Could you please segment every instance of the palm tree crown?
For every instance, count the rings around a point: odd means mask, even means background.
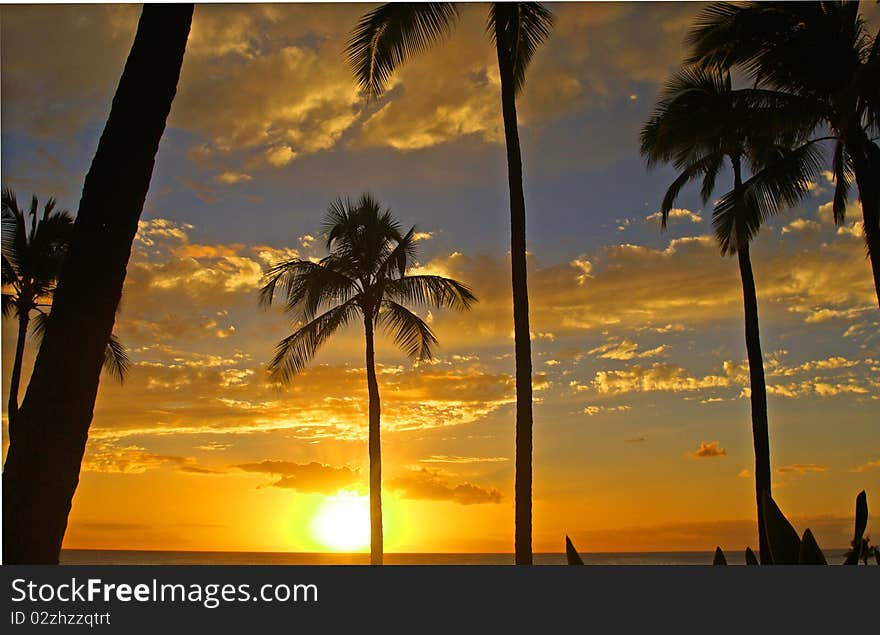
[[[69,211],[55,211],[56,199],[50,198],[45,204],[40,215],[37,196],[32,197],[30,209],[27,213],[19,207],[15,193],[5,188],[2,194],[2,222],[3,228],[2,251],[2,264],[3,286],[11,291],[2,295],[2,315],[24,316],[35,310],[41,312],[50,306],[52,292],[65,255],[73,227],[73,219]]]
[[[677,72],[663,90],[654,112],[641,131],[641,151],[650,166],[667,161],[681,172],[667,190],[661,205],[661,218],[664,229],[669,212],[682,188],[693,179],[701,182],[701,199],[707,203],[715,188],[716,179],[728,160],[739,170],[745,164],[753,174],[738,190],[728,192],[716,204],[713,211],[713,225],[723,253],[732,254],[752,239],[767,218],[796,203],[808,193],[811,182],[821,171],[821,149],[814,141],[790,150],[802,138],[803,132],[798,123],[793,121],[787,104],[766,91],[733,88],[730,73],[708,68],[686,67]]]
[[[818,129],[829,129],[835,144],[832,163],[835,185],[833,204],[834,219],[839,224],[844,223],[846,205],[853,182],[857,185],[863,213],[864,228],[878,298],[880,302],[880,149],[876,142],[880,129],[880,33],[872,36],[859,12],[859,2],[715,3],[702,12],[688,38],[691,49],[690,61],[704,66],[743,69],[779,103],[787,105],[788,117],[808,134]]]
[[[301,326],[278,344],[269,368],[276,379],[287,381],[306,366],[320,347],[334,332],[350,323],[358,315],[384,329],[413,361],[431,359],[437,340],[429,324],[404,305],[432,308],[468,309],[476,299],[468,287],[460,282],[437,275],[407,275],[407,270],[413,266],[416,249],[415,226],[403,235],[399,222],[371,196],[366,193],[356,201],[339,199],[330,205],[325,218],[326,244],[330,253],[318,262],[295,258],[279,262],[268,269],[260,295],[261,305],[269,306],[278,292],[282,294],[286,309]]]
[[[34,195],[27,213],[19,207],[16,194],[6,187],[2,193],[2,285],[10,292],[2,294],[2,315],[17,317],[27,330],[28,322],[33,319],[33,334],[39,341],[45,332],[55,286],[67,253],[73,230],[74,219],[68,210],[55,211],[56,203],[54,197],[47,200],[40,215],[38,199]],[[122,384],[131,363],[125,348],[115,335],[111,335],[105,353],[104,369]]]
[[[377,97],[381,95],[395,70],[408,59],[424,53],[428,48],[451,32],[460,15],[455,3],[437,3],[390,3],[382,5],[364,14],[354,30],[346,48],[346,54],[359,84],[368,96]],[[552,13],[539,2],[504,2],[491,4],[487,22],[487,33],[512,66],[515,90],[519,93],[525,82],[525,73],[535,52],[549,36],[553,20]]]

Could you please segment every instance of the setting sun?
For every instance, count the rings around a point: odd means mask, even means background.
[[[370,542],[370,523],[368,498],[349,491],[340,490],[335,496],[328,497],[318,510],[312,522],[312,532],[316,539],[327,547],[336,551],[355,551],[360,550],[368,546]]]

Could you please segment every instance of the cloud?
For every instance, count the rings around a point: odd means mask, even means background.
[[[876,460],[873,460],[856,467],[852,471],[857,473],[861,473],[871,471],[876,469],[880,469],[880,459]]]
[[[359,483],[357,470],[344,466],[336,467],[315,462],[304,464],[285,461],[265,460],[261,462],[241,464],[233,466],[246,472],[270,475],[280,477],[269,485],[273,487],[296,490],[302,493],[316,493],[331,494],[349,486]]]
[[[727,452],[725,448],[721,447],[719,441],[714,441],[710,442],[701,442],[698,449],[689,453],[690,456],[694,458],[715,458],[727,456]]]
[[[486,488],[470,483],[450,484],[446,477],[437,471],[425,468],[416,470],[407,470],[404,474],[388,480],[387,485],[390,489],[398,492],[402,498],[450,501],[464,505],[491,503],[500,503],[502,499],[501,493],[493,488]]]
[[[215,182],[223,184],[234,184],[253,180],[253,177],[247,174],[241,172],[225,171],[213,177]]]
[[[741,321],[742,286],[734,261],[720,256],[713,236],[694,236],[670,240],[666,247],[658,249],[638,244],[608,245],[563,264],[543,265],[533,256],[529,258],[530,316],[534,332],[552,331],[557,337],[593,330],[610,332],[621,339],[635,329],[681,331],[725,320]],[[763,321],[786,325],[850,320],[875,306],[876,300],[862,245],[801,232],[756,242],[752,250],[753,266],[760,275],[757,291]],[[438,324],[449,325],[449,333],[476,334],[482,340],[507,338],[512,319],[508,291],[509,267],[505,259],[453,253],[432,258],[420,270],[449,276],[468,282],[481,302],[468,316],[438,315]]]
[[[510,459],[507,457],[479,457],[457,456],[433,455],[429,457],[419,459],[419,463],[465,464],[492,463],[508,462]]]
[[[302,155],[333,148],[348,134],[357,147],[381,146],[405,150],[428,147],[469,136],[491,144],[502,141],[498,70],[494,50],[485,31],[486,5],[464,6],[453,39],[406,63],[393,78],[388,96],[377,107],[364,104],[342,54],[350,31],[365,8],[361,5],[199,5],[196,10],[170,124],[204,138],[202,160],[222,168],[284,167]],[[3,34],[5,66],[3,84],[5,125],[50,133],[69,133],[90,119],[101,119],[130,46],[138,18],[136,6],[19,8],[4,8]],[[585,105],[599,106],[614,93],[629,101],[633,82],[659,82],[680,62],[679,45],[694,7],[661,7],[645,13],[634,8],[560,5],[552,38],[535,56],[520,106],[520,124],[539,126]],[[60,58],[45,51],[45,40],[71,53]],[[630,45],[633,28],[645,33],[638,51]],[[53,108],[30,108],[36,97]]]
[[[784,234],[794,232],[817,232],[821,230],[821,226],[818,222],[807,219],[799,218],[794,220],[782,227],[781,232]]]
[[[617,360],[630,360],[636,358],[646,358],[655,357],[661,355],[668,350],[669,346],[663,345],[644,351],[638,351],[638,345],[633,341],[628,339],[624,339],[619,341],[612,341],[588,351],[587,354],[592,355],[598,355],[599,358]]]
[[[194,458],[174,455],[168,455],[150,452],[144,448],[135,445],[121,446],[111,441],[104,441],[98,440],[89,442],[83,462],[82,471],[88,472],[119,474],[140,474],[150,470],[166,466],[170,466],[182,472],[197,474],[217,474],[223,471],[199,465]]]
[[[703,218],[699,213],[683,208],[671,208],[668,213],[668,220],[685,220],[695,224],[703,223]],[[645,217],[646,222],[647,221],[658,223],[662,220],[662,212],[658,211]]]
[[[776,472],[780,474],[793,473],[802,474],[812,472],[827,472],[829,468],[827,466],[816,464],[804,464],[799,463],[790,465],[777,467]]]
[[[637,365],[631,366],[624,370],[597,371],[591,385],[598,393],[615,394],[638,392],[668,391],[672,392],[693,391],[730,386],[747,382],[747,374],[742,365],[732,362],[724,362],[724,375],[707,375],[700,377],[691,376],[686,369],[676,364],[656,362],[650,368]]]
[[[583,408],[583,413],[589,416],[592,416],[604,413],[621,413],[631,411],[632,407],[628,405],[610,406],[603,406],[589,405]]]

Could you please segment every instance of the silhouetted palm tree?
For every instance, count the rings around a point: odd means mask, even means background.
[[[528,302],[526,249],[526,223],[521,156],[516,109],[516,94],[522,90],[528,66],[535,52],[548,37],[553,19],[552,13],[539,2],[507,2],[490,4],[487,30],[496,48],[501,84],[501,96],[507,155],[511,218],[511,255],[516,373],[515,559],[517,564],[532,564],[532,370]],[[364,15],[354,31],[346,51],[358,82],[370,97],[379,97],[398,66],[414,55],[420,54],[452,29],[459,15],[455,3],[391,3],[382,5]]]
[[[3,473],[3,561],[7,564],[57,564],[91,422],[106,347],[112,332],[132,245],[152,175],[154,162],[178,81],[193,12],[193,4],[144,5],[134,41],[119,82],[102,136],[86,178],[67,256],[54,293],[51,314],[17,418],[18,432],[9,445]]]
[[[12,369],[8,402],[8,412],[10,435],[18,409],[18,398],[25,341],[31,319],[34,319],[34,334],[41,339],[46,327],[51,298],[64,257],[67,252],[73,227],[73,217],[65,210],[55,212],[55,198],[50,198],[44,205],[42,215],[38,214],[38,199],[34,195],[28,214],[31,220],[28,225],[25,212],[19,208],[15,193],[5,188],[2,194],[3,233],[2,250],[3,286],[12,292],[2,294],[2,312],[4,316],[15,316],[18,320],[18,333],[15,356]],[[122,382],[130,363],[125,347],[112,335],[105,352],[104,368]]]
[[[647,158],[649,167],[659,162],[670,162],[682,172],[669,187],[661,206],[662,227],[665,228],[669,213],[682,187],[692,180],[701,179],[701,195],[704,203],[709,200],[715,188],[716,178],[728,160],[732,168],[734,189],[719,200],[713,212],[713,226],[723,254],[737,254],[743,290],[746,346],[749,369],[760,551],[762,562],[768,562],[769,550],[763,520],[762,491],[771,492],[771,480],[766,390],[760,341],[756,291],[749,252],[749,243],[766,217],[777,212],[780,207],[796,203],[806,192],[811,178],[819,172],[818,146],[809,143],[793,153],[785,149],[797,140],[797,129],[789,129],[783,110],[766,104],[766,96],[759,91],[732,89],[730,73],[685,67],[667,84],[652,116],[641,131],[641,152]],[[762,175],[743,183],[744,162]]]
[[[880,304],[880,150],[876,142],[880,127],[880,36],[867,33],[856,2],[795,2],[773,3],[755,2],[742,4],[720,3],[711,5],[701,14],[688,38],[692,48],[691,61],[707,65],[726,67],[739,66],[748,72],[758,84],[778,91],[778,99],[784,99],[793,106],[789,111],[808,130],[829,128],[836,143],[833,155],[835,186],[833,206],[835,222],[843,223],[848,192],[854,177],[861,201],[864,229],[877,297]]]
[[[72,231],[73,219],[67,211],[55,211],[55,200],[51,198],[46,202],[40,216],[38,199],[34,196],[31,202],[29,224],[24,211],[19,208],[15,193],[5,188],[2,193],[2,280],[4,288],[11,291],[2,295],[2,312],[4,316],[15,315],[18,319],[18,333],[8,401],[8,414],[11,431],[18,409],[18,398],[22,361],[32,311],[41,312],[50,306],[49,302]]]
[[[399,223],[369,195],[364,194],[355,202],[340,199],[331,204],[325,218],[328,255],[317,263],[297,258],[281,261],[267,270],[260,296],[262,306],[270,306],[277,291],[283,298],[285,309],[302,325],[278,344],[269,368],[274,378],[286,382],[305,367],[331,335],[360,316],[363,322],[366,342],[366,367],[369,401],[369,421],[368,436],[370,475],[371,563],[377,565],[383,562],[383,537],[381,493],[380,398],[375,366],[374,329],[380,326],[410,358],[419,361],[430,359],[437,340],[429,325],[404,305],[409,304],[428,308],[466,310],[476,300],[467,286],[454,280],[435,275],[406,275],[407,269],[413,265],[416,249],[415,228],[402,235]]]

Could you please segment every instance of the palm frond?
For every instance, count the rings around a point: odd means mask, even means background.
[[[808,194],[810,185],[820,175],[823,159],[821,149],[816,142],[809,142],[793,150],[782,150],[778,159],[750,178],[741,186],[724,195],[716,204],[713,213],[713,227],[722,252],[726,254],[736,253],[740,247],[751,241],[767,218],[778,214],[780,210],[795,205]]]
[[[4,293],[2,296],[2,315],[5,317],[9,317],[15,315],[16,311],[16,307],[14,297],[13,295]]]
[[[20,275],[28,254],[28,243],[25,216],[19,207],[15,193],[7,187],[2,190],[2,252],[9,260],[15,270]]]
[[[552,12],[541,3],[535,2],[496,2],[491,4],[487,26],[487,31],[498,49],[512,65],[515,92],[520,93],[525,83],[526,71],[536,51],[549,37],[554,19]]]
[[[436,275],[405,276],[386,283],[385,292],[387,296],[396,300],[419,306],[434,308],[449,308],[460,311],[469,309],[477,300],[468,286],[455,280]]]
[[[846,150],[845,144],[839,139],[835,145],[832,164],[835,185],[833,203],[833,217],[835,224],[842,225],[845,221],[846,205],[850,187],[854,177],[851,158]]]
[[[667,228],[668,216],[673,207],[676,199],[682,188],[691,181],[702,177],[704,179],[702,189],[704,193],[714,185],[715,175],[723,164],[724,155],[719,152],[708,155],[687,166],[670,185],[664,195],[661,205],[661,229]],[[709,199],[706,195],[704,201]]]
[[[31,337],[37,342],[41,342],[45,334],[48,324],[48,314],[40,310],[35,314],[31,320]]]
[[[299,319],[310,321],[321,307],[333,303],[346,302],[358,293],[358,283],[334,268],[332,261],[325,259],[317,263],[295,258],[276,263],[267,269],[264,275],[264,284],[259,293],[259,304],[266,309],[271,305],[276,293],[280,291],[285,303],[285,309]]]
[[[304,369],[314,357],[318,350],[334,332],[346,325],[359,313],[359,307],[353,299],[329,310],[315,318],[280,341],[276,347],[274,356],[269,365],[270,374],[274,380],[286,383],[295,375]]]
[[[19,276],[15,268],[10,260],[4,252],[0,258],[0,262],[2,262],[2,285],[10,284],[14,284],[19,281]]]
[[[393,301],[385,299],[378,316],[378,322],[387,334],[392,337],[399,348],[412,359],[416,361],[423,361],[431,359],[433,354],[432,349],[438,342],[436,337],[428,324],[405,307]]]
[[[716,153],[733,142],[740,142],[749,123],[743,116],[743,109],[739,108],[732,92],[728,89],[725,74],[712,70],[695,67],[685,67],[676,72],[664,87],[653,113],[640,132],[640,149],[650,168],[660,162],[670,162],[678,168],[682,169],[708,155]]]
[[[448,35],[458,18],[458,11],[454,3],[386,3],[363,15],[354,29],[345,49],[345,55],[360,87],[370,98],[377,98],[382,94],[393,72],[408,59],[422,53],[444,36]]]
[[[396,273],[396,277],[403,277],[407,269],[414,260],[417,250],[417,242],[414,237],[416,229],[414,225],[401,239],[396,245],[388,254],[378,268],[376,278],[381,280],[393,277]]]
[[[131,360],[126,349],[119,339],[112,333],[106,346],[104,356],[103,369],[107,372],[121,384],[123,384],[131,366]]]

